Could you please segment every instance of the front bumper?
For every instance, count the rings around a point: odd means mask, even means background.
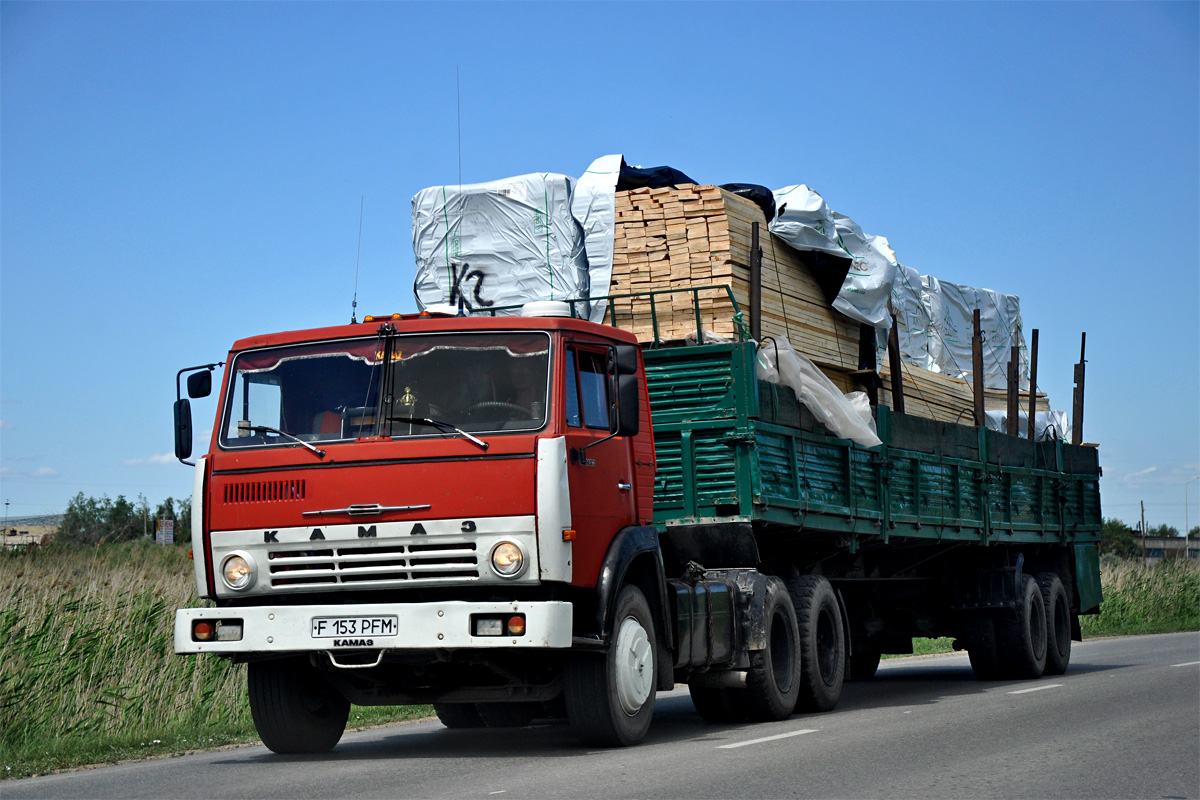
[[[277,606],[228,608],[191,608],[177,610],[174,631],[175,652],[179,654],[206,653],[242,654],[379,650],[469,649],[566,649],[572,644],[572,605],[567,602],[515,602],[459,602],[396,604]],[[396,617],[395,633],[338,637],[314,637],[313,619],[350,617]],[[522,636],[476,636],[471,631],[471,616],[503,616],[523,613],[527,624]],[[194,622],[202,620],[226,623],[239,619],[242,626],[241,640],[233,641],[195,641],[192,634]]]

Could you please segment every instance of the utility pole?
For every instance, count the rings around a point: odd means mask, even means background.
[[[4,535],[7,535],[8,531],[8,513],[10,501],[6,498],[5,504]]]
[[[1146,542],[1146,531],[1144,513],[1144,501],[1140,501],[1141,515],[1141,532],[1143,555],[1143,565],[1147,565],[1148,561]]]
[[[1189,557],[1189,553],[1190,541],[1188,537],[1190,532],[1188,509],[1188,486],[1195,481],[1200,480],[1200,476],[1197,476],[1185,482],[1185,515],[1184,542],[1184,548],[1183,552],[1184,558]]]

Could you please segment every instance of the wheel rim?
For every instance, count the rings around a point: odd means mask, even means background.
[[[624,713],[632,717],[640,710],[649,696],[653,686],[653,650],[646,630],[636,618],[628,617],[621,623],[615,646],[615,678],[618,701]]]
[[[816,650],[819,674],[823,682],[831,687],[834,683],[836,676],[837,647],[835,623],[833,616],[828,608],[824,608],[820,611],[817,627],[817,637]]]

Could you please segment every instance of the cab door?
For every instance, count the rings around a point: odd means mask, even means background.
[[[568,475],[572,512],[572,523],[578,535],[574,543],[573,584],[593,586],[609,544],[620,529],[636,522],[636,511],[634,499],[632,450],[630,437],[610,436],[609,416],[611,384],[609,347],[598,343],[569,343],[566,348],[565,367],[565,425],[568,454]]]

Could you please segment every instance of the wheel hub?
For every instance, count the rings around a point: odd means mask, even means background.
[[[616,691],[619,703],[625,714],[632,716],[641,709],[653,689],[653,652],[646,630],[634,617],[628,617],[620,625],[615,646]]]

